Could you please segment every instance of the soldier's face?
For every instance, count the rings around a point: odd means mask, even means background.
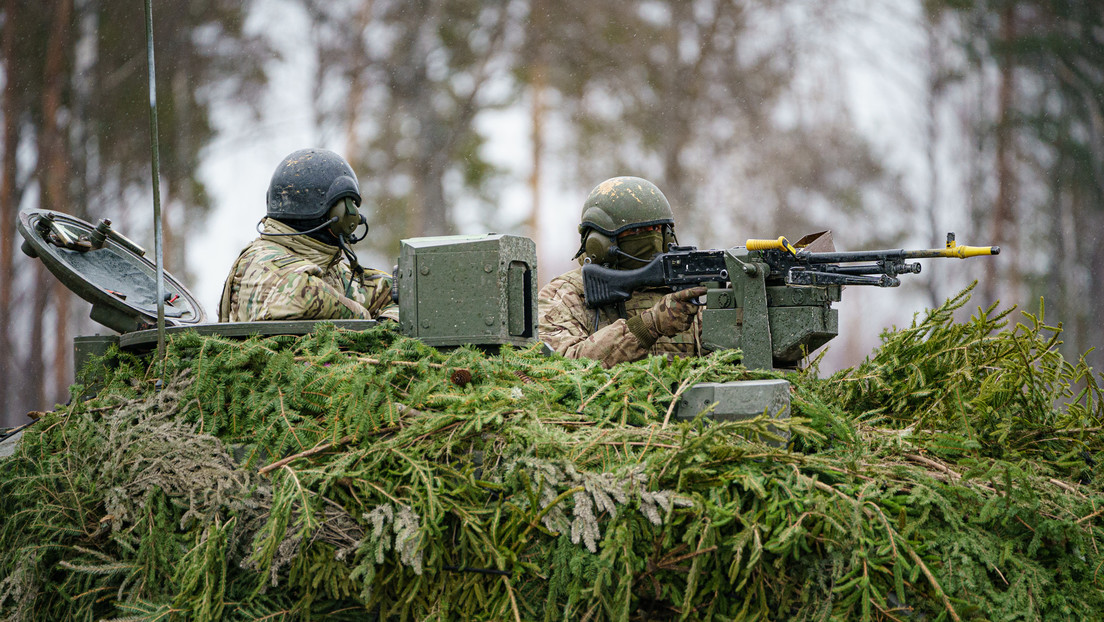
[[[633,257],[633,259],[620,257],[620,268],[631,269],[641,267],[656,254],[663,251],[663,235],[662,226],[658,225],[642,227],[627,230],[618,235],[617,243],[622,252]]]

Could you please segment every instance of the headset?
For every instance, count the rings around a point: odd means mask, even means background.
[[[345,197],[334,204],[330,209],[327,215],[327,224],[331,225],[330,230],[339,240],[348,239],[350,244],[355,244],[363,239],[367,235],[368,227],[366,219],[358,210],[352,197]],[[355,237],[354,232],[363,224],[366,231],[359,237]]]
[[[311,229],[289,233],[270,233],[260,229],[263,218],[256,224],[256,230],[261,236],[274,237],[307,235],[327,227],[340,243],[347,241],[351,244],[355,244],[364,239],[368,231],[367,219],[357,210],[353,197],[346,197],[339,200],[330,208],[324,221]],[[354,235],[355,231],[363,224],[366,231],[359,237]]]

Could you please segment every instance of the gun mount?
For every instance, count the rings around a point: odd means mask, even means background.
[[[724,256],[730,280],[709,289],[702,313],[702,344],[706,350],[742,349],[744,364],[750,368],[795,367],[802,358],[838,335],[838,311],[832,304],[841,301],[841,284],[792,285],[773,277],[771,269],[759,251],[748,251],[740,246],[726,251]]]
[[[843,285],[894,287],[900,285],[899,275],[920,273],[921,265],[911,260],[926,258],[963,258],[999,254],[999,247],[957,246],[953,232],[948,234],[944,249],[906,250],[902,249],[836,252],[828,231],[805,236],[794,245],[783,237],[773,240],[748,240],[746,245],[723,250],[673,246],[639,269],[620,271],[590,264],[583,266],[584,296],[589,307],[595,308],[628,300],[635,288],[664,286],[678,290],[705,283],[708,289],[702,312],[702,342],[705,350],[742,349],[744,364],[750,368],[794,368],[804,357],[838,335],[838,312],[832,305],[840,300]]]

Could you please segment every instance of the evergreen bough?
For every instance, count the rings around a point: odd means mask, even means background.
[[[882,344],[863,364],[821,380],[808,373],[782,375],[744,370],[735,351],[676,361],[655,358],[611,368],[507,347],[492,355],[468,347],[441,352],[383,327],[352,333],[323,324],[314,335],[236,340],[187,334],[171,338],[163,363],[115,351],[86,369],[84,378],[104,377],[102,389],[77,384],[71,406],[60,407],[26,432],[15,456],[0,462],[0,620],[365,620],[639,620],[1082,620],[1104,612],[1104,500],[1098,464],[1104,416],[1098,379],[1083,361],[1067,362],[1056,351],[1061,327],[1046,326],[1041,311],[1011,326],[1011,310],[981,309],[964,324],[952,319],[969,297],[968,290],[904,328],[883,333]],[[793,418],[720,423],[671,417],[680,392],[696,383],[782,376],[793,383]]]

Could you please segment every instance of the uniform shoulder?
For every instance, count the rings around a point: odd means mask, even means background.
[[[272,268],[280,270],[294,270],[316,266],[313,262],[299,254],[295,253],[274,239],[263,237],[259,237],[249,244],[242,253],[242,257],[251,263],[268,265]]]
[[[583,277],[582,268],[578,268],[557,276],[542,288],[537,297],[539,303],[550,303],[556,299],[573,298],[583,299]]]
[[[541,289],[539,296],[542,298],[550,298],[558,293],[566,291],[573,291],[581,294],[583,290],[583,282],[580,267],[562,274],[554,278]]]

